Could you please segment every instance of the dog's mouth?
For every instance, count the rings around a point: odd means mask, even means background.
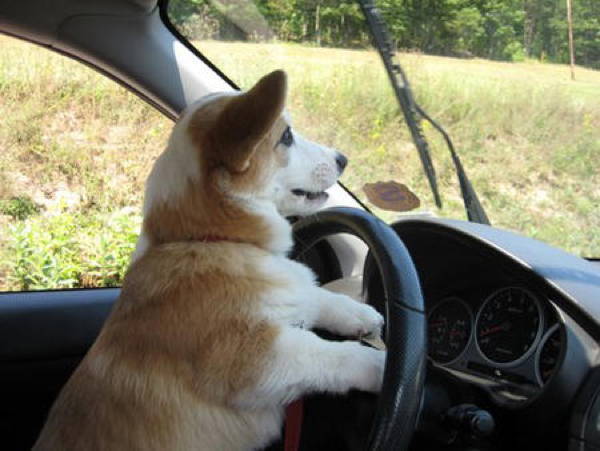
[[[325,200],[328,198],[328,194],[324,191],[312,192],[314,191],[308,191],[300,189],[294,189],[290,191],[296,196],[300,197],[304,197],[308,200],[312,201],[319,200]]]

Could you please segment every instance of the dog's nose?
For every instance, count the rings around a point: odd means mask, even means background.
[[[339,153],[337,153],[336,158],[336,164],[338,169],[338,173],[341,175],[347,165],[348,161],[348,160],[343,154]]]

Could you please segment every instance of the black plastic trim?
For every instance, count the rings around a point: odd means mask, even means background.
[[[170,32],[195,55],[200,59],[212,70],[217,74],[233,88],[236,90],[240,90],[239,86],[223,72],[211,61],[194,46],[189,41],[185,36],[180,33],[173,23],[169,20],[168,9],[169,0],[158,0],[159,15],[163,23]]]
[[[0,299],[0,362],[5,362],[50,360],[67,356],[84,355],[95,339],[120,293],[120,288],[111,289],[85,289],[60,291],[4,293]]]

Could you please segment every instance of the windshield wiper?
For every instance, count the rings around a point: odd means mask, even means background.
[[[420,125],[420,120],[426,120],[443,136],[450,152],[456,171],[465,208],[469,221],[485,224],[491,224],[467,175],[449,136],[443,128],[436,122],[416,103],[408,80],[402,68],[396,58],[396,52],[387,30],[386,24],[379,11],[371,0],[358,0],[368,25],[375,44],[381,57],[398,101],[418,152],[438,209],[442,207],[442,203],[438,188],[436,175],[427,141]]]

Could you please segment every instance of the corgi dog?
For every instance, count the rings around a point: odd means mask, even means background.
[[[285,73],[277,70],[264,77],[249,92],[212,94],[186,109],[174,127],[165,152],[158,158],[146,183],[142,232],[118,299],[99,336],[57,398],[34,450],[248,450],[264,448],[280,435],[286,405],[305,394],[317,392],[344,393],[351,389],[375,392],[381,389],[386,353],[362,345],[357,341],[326,341],[310,331],[314,326],[348,337],[380,334],[384,318],[372,307],[318,287],[311,269],[286,257],[294,241],[286,215],[304,215],[316,211],[327,199],[326,189],[335,184],[347,161],[339,152],[309,142],[291,130],[285,107],[287,81]]]

